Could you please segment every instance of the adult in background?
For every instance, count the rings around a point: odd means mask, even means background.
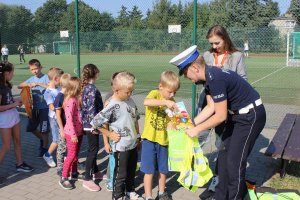
[[[22,64],[22,60],[24,64],[26,62],[24,57],[25,53],[25,51],[22,45],[19,45],[18,48],[19,54],[20,64]]]
[[[247,159],[254,145],[256,140],[263,129],[266,121],[266,113],[258,92],[243,78],[233,71],[206,65],[203,56],[199,55],[196,44],[172,59],[170,62],[179,68],[179,74],[184,76],[196,84],[204,84],[206,92],[207,104],[199,114],[194,119],[195,127],[185,130],[190,137],[196,137],[203,131],[217,126],[226,120],[225,129],[222,136],[222,140],[224,147],[219,151],[218,164],[219,183],[216,188],[214,198],[218,200],[241,200],[247,195],[247,189],[245,179]]]
[[[248,55],[249,53],[249,43],[247,39],[244,44],[244,56],[246,57],[250,56]]]
[[[215,25],[210,28],[207,33],[206,38],[212,46],[208,51],[204,52],[203,57],[207,65],[214,66],[225,69],[234,71],[247,81],[246,68],[244,60],[243,53],[237,50],[234,46],[226,30],[223,26],[219,25]],[[199,96],[198,105],[198,112],[206,106],[206,102],[205,93],[203,89]],[[218,183],[218,169],[216,164],[215,172],[215,176],[214,176],[208,189],[213,192],[215,191],[215,188]],[[225,121],[219,125],[215,127],[215,132],[217,135],[217,141],[221,136],[224,130],[225,126]],[[206,143],[207,136],[200,142],[202,143]]]
[[[3,62],[7,62],[8,60],[9,51],[6,44],[5,43],[1,49],[2,56],[2,60]]]

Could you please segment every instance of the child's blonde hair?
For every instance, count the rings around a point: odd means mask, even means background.
[[[61,77],[64,73],[65,72],[61,69],[57,67],[53,67],[49,69],[48,73],[48,77],[50,81],[52,80],[56,77]]]
[[[78,99],[76,100],[80,100],[81,85],[81,81],[78,77],[72,76],[74,77],[71,77],[68,84],[66,88],[65,95],[65,99],[64,101],[68,100],[69,98],[73,98],[71,97]]]
[[[67,88],[68,85],[70,80],[71,76],[69,73],[65,73],[61,76],[60,81],[60,86],[63,88]]]
[[[113,85],[114,89],[119,89],[123,88],[130,89],[134,88],[136,81],[135,76],[131,73],[127,71],[122,71],[115,75],[115,77],[113,79]]]
[[[165,71],[161,73],[160,80],[160,84],[164,87],[166,87],[175,91],[177,91],[180,87],[180,82],[179,77],[175,72],[171,71]]]

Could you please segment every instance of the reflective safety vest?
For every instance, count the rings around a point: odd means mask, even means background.
[[[276,190],[272,192],[260,192],[250,189],[248,189],[248,194],[249,198],[247,199],[252,200],[300,200],[300,195],[293,191],[279,191],[279,189],[276,193]]]
[[[168,152],[169,152],[168,156],[168,161],[169,171],[175,171],[180,172],[180,177],[176,180],[187,189],[193,192],[195,192],[199,186],[200,187],[204,185],[211,179],[213,175],[208,163],[208,159],[204,155],[199,143],[198,138],[191,138],[187,136],[184,129],[177,130],[168,130],[169,146]]]

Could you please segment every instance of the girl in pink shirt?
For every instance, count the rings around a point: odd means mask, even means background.
[[[73,184],[69,182],[68,177],[71,171],[72,177],[78,175],[77,169],[78,155],[83,135],[83,128],[80,116],[80,100],[81,82],[79,78],[75,77],[71,77],[68,85],[65,92],[65,97],[64,101],[63,106],[65,113],[66,119],[66,123],[64,128],[64,132],[67,145],[67,156],[64,162],[61,180],[59,182],[60,186],[66,189],[73,189],[75,188]]]

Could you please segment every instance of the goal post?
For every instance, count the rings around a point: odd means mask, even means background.
[[[53,52],[55,55],[66,54],[70,54],[71,56],[72,52],[72,46],[70,41],[54,41],[53,44]]]
[[[288,58],[286,60],[287,64],[285,65],[290,66],[295,66],[300,67],[300,32],[293,32],[287,35],[287,53],[286,57]]]

